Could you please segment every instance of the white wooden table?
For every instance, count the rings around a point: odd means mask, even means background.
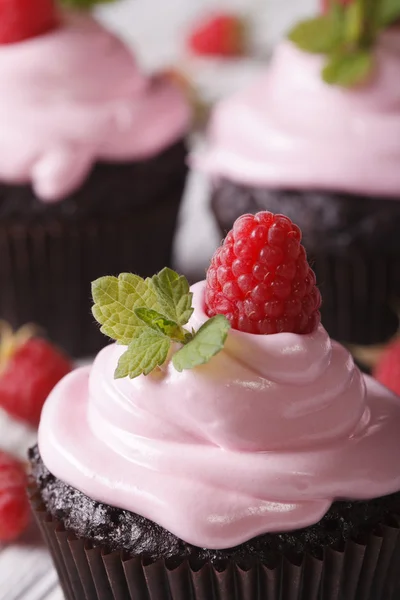
[[[253,19],[255,24],[255,41],[258,47],[266,47],[278,38],[296,16],[312,11],[318,0],[163,0],[124,0],[119,4],[103,8],[98,12],[102,18],[123,35],[128,42],[134,46],[144,66],[153,69],[176,62],[181,52],[180,40],[189,21],[202,11],[218,5],[243,11]],[[50,558],[40,539],[38,531],[33,525],[18,543],[0,548],[0,600],[59,600],[63,598]],[[176,240],[175,251],[177,269],[201,274],[218,240],[218,233],[207,208],[207,183],[200,175],[194,175],[190,178],[181,216],[181,224]],[[200,88],[209,100],[213,100],[246,83],[257,71],[257,64],[245,61],[233,67],[214,63],[205,64],[196,71]],[[0,412],[0,446],[24,459],[27,448],[35,443],[35,433],[9,419]]]
[[[0,600],[61,600],[63,596],[57,581],[57,577],[52,565],[50,557],[42,543],[37,527],[33,524],[17,544],[0,546]],[[35,443],[36,435],[33,431],[23,425],[19,425],[0,412],[0,447],[26,460],[26,450]]]

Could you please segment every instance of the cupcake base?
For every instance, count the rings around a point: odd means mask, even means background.
[[[254,213],[264,210],[285,214],[303,230],[303,240],[323,297],[322,322],[332,338],[350,344],[369,345],[384,343],[395,335],[399,327],[400,299],[400,238],[398,234],[400,223],[400,201],[394,199],[376,198],[307,190],[301,191],[264,189],[240,185],[227,180],[221,180],[215,184],[212,196],[212,209],[223,234],[230,230],[236,218],[245,213]]]
[[[256,560],[250,567],[231,559],[213,566],[208,560],[201,565],[193,564],[188,559],[174,560],[162,559],[152,562],[140,557],[133,557],[118,551],[110,552],[106,547],[94,546],[90,540],[78,538],[50,515],[41,503],[40,494],[31,489],[31,500],[33,511],[52,556],[66,600],[275,600],[397,600],[400,596],[400,523],[383,526],[362,542],[348,541],[342,549],[326,548],[320,560],[306,553],[297,562],[283,556],[271,565]]]
[[[39,201],[28,186],[0,186],[0,318],[8,321],[16,328],[30,321],[41,326],[49,337],[73,356],[92,355],[104,345],[105,339],[94,325],[91,313],[91,281],[103,275],[129,271],[145,276],[152,275],[170,263],[173,237],[187,172],[185,164],[186,145],[181,141],[156,157],[140,163],[97,165],[88,180],[77,193],[54,205],[47,205]]]
[[[138,515],[97,502],[52,476],[42,462],[38,451],[35,447],[30,453],[33,477],[30,491],[32,508],[52,555],[67,598],[71,600],[128,600],[302,600],[397,600],[400,596],[400,515],[400,493],[368,502],[337,502],[319,523],[307,529],[280,534],[267,534],[228,550],[207,550],[186,544],[158,525]]]

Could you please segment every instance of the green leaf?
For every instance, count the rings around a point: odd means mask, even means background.
[[[381,29],[400,18],[400,0],[353,0],[349,2],[341,0],[331,0],[329,7],[324,15],[301,23],[294,28],[289,36],[292,41],[305,51],[327,55],[328,61],[322,73],[323,79],[328,83],[347,87],[363,83],[369,76],[374,66],[373,49]]]
[[[324,81],[330,84],[336,84],[344,87],[348,87],[363,83],[366,81],[372,70],[374,65],[374,59],[371,52],[364,50],[361,50],[350,53],[342,53],[331,56],[322,73]]]
[[[382,0],[379,4],[378,11],[379,9],[379,22],[381,26],[385,27],[397,21],[400,17],[400,0]]]
[[[137,332],[134,340],[129,345],[125,353],[121,356],[116,370],[114,375],[116,379],[129,376],[131,379],[137,377],[142,374],[147,375],[157,367],[162,365],[166,361],[171,343],[168,337],[146,326],[142,331]]]
[[[192,340],[175,354],[172,359],[173,364],[177,371],[181,372],[183,370],[193,368],[206,363],[223,348],[230,326],[229,321],[222,315],[218,315],[205,322],[197,332]]]
[[[192,303],[192,295],[188,281],[185,277],[168,268],[165,268],[157,274],[153,276],[151,280],[158,298],[159,302],[162,307],[162,313],[169,318],[180,325],[185,325],[189,320],[193,312]]]
[[[345,15],[345,37],[347,42],[356,44],[360,38],[362,34],[363,30],[363,13],[360,5],[358,1],[353,1],[347,8]]]
[[[337,49],[342,40],[343,32],[341,25],[341,20],[334,18],[333,14],[328,14],[298,23],[289,34],[289,39],[297,45],[301,49],[312,53],[323,54],[330,53]]]
[[[379,22],[379,15],[380,5],[382,0],[355,0],[359,6],[361,23],[362,23],[362,29],[358,40],[357,49],[371,49],[375,43],[380,29]]]
[[[158,311],[161,309],[157,296],[149,280],[144,280],[135,274],[123,273],[118,278],[110,276],[98,279],[92,283],[92,293],[94,304],[92,312],[96,320],[102,325],[101,332],[120,343],[128,345],[137,333],[147,327],[135,313],[135,308],[144,307]]]
[[[143,308],[136,308],[135,313],[140,320],[153,329],[171,338],[172,340],[185,343],[188,335],[190,336],[189,332],[186,331],[175,322],[166,318],[165,316],[154,310]]]

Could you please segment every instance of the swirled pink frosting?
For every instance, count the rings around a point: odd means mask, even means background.
[[[286,40],[279,46],[265,76],[248,89],[222,101],[214,112],[209,129],[208,146],[205,152],[194,158],[194,165],[216,177],[226,177],[236,182],[258,186],[323,189],[400,197],[400,29],[385,31],[376,47],[376,67],[372,78],[367,85],[347,90],[342,87],[326,85],[320,77],[324,58],[303,52]]]
[[[62,198],[80,186],[97,160],[116,161],[140,160],[156,154],[185,133],[189,124],[190,110],[181,93],[170,83],[148,79],[141,73],[128,49],[112,34],[86,14],[73,14],[66,17],[61,27],[49,33],[18,44],[11,44],[0,47],[0,180],[10,183],[32,183],[37,195],[44,201],[54,201]]]
[[[53,474],[96,500],[136,512],[158,523],[187,542],[206,548],[229,548],[262,533],[296,529],[316,522],[327,512],[334,499],[365,499],[384,495],[400,490],[400,470],[398,462],[400,447],[400,399],[368,377],[364,378],[345,349],[331,340],[321,325],[315,333],[308,335],[282,334],[261,336],[231,331],[224,349],[206,365],[179,374],[170,363],[156,376],[114,380],[113,375],[118,358],[126,348],[112,345],[100,352],[92,367],[82,368],[70,374],[56,387],[45,404],[39,431],[39,447],[44,462]],[[196,327],[207,319],[203,311],[204,282],[193,286],[195,310],[191,325]]]

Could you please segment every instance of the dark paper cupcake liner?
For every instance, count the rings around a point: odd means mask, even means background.
[[[2,199],[0,189],[0,318],[8,321],[14,328],[29,322],[41,326],[49,338],[61,346],[74,357],[94,355],[107,341],[100,333],[91,314],[91,282],[100,276],[131,271],[142,276],[150,276],[170,264],[174,232],[186,177],[184,145],[172,160],[171,172],[164,173],[160,164],[152,176],[147,170],[143,173],[134,172],[135,182],[129,183],[129,173],[125,173],[120,196],[116,182],[114,192],[90,187],[86,193],[96,195],[105,211],[82,213],[53,215],[50,219],[51,209],[37,217],[1,216]],[[75,205],[73,200],[67,199],[56,208],[60,211],[65,201],[64,210]]]
[[[53,558],[67,600],[341,600],[398,600],[400,596],[400,522],[382,526],[378,533],[372,533],[362,542],[349,541],[343,549],[326,548],[321,559],[308,555],[291,560],[283,556],[273,556],[274,565],[267,565],[257,561],[247,568],[233,560],[214,567],[210,562],[196,568],[186,560],[177,564],[171,560],[160,560],[150,564],[140,557],[130,557],[118,552],[108,552],[106,548],[94,547],[88,540],[78,539],[46,511],[36,490],[31,489],[31,502],[34,513]]]
[[[323,300],[321,312],[323,324],[332,338],[347,343],[367,346],[387,342],[395,335],[399,328],[398,303],[400,299],[396,297],[400,290],[400,251],[398,257],[373,257],[354,251],[345,257],[326,254],[315,254],[310,261],[315,272]]]
[[[244,213],[254,213],[265,210],[285,214],[300,226],[310,263],[315,271],[322,296],[322,322],[332,338],[349,344],[370,345],[385,343],[395,335],[399,327],[400,299],[400,239],[398,233],[400,225],[400,202],[380,197],[357,196],[327,191],[266,189],[242,185],[223,179],[215,184],[212,194],[211,205],[222,235],[226,235],[237,218]]]

